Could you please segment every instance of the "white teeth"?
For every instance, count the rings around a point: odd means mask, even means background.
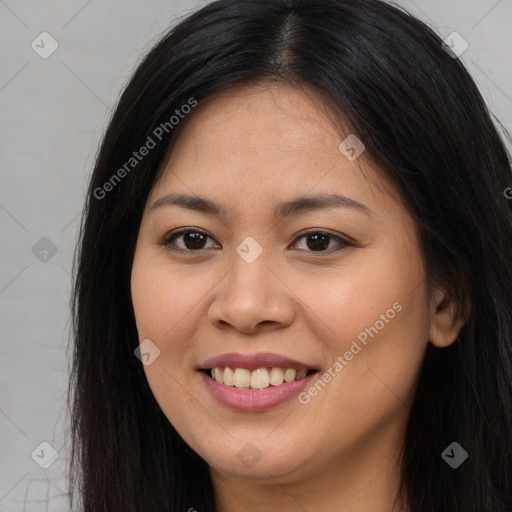
[[[223,376],[223,384],[227,385],[228,386],[233,386],[234,380],[234,372],[231,368],[227,367],[224,369]]]
[[[258,368],[251,373],[250,384],[250,388],[261,389],[268,387],[270,382],[268,372],[266,368]]]
[[[224,381],[224,374],[221,370],[221,369],[217,367],[213,369],[213,378],[218,382],[222,384]]]
[[[292,368],[288,368],[284,373],[283,377],[286,382],[291,382],[295,380],[296,372],[296,370]]]
[[[234,372],[234,383],[235,387],[244,388],[249,387],[251,379],[251,372],[247,369],[240,368],[236,368]]]
[[[214,380],[221,384],[232,387],[243,388],[263,389],[269,387],[270,385],[275,386],[280,385],[284,382],[289,383],[306,377],[308,370],[304,368],[297,370],[293,368],[284,368],[274,367],[270,369],[264,368],[258,368],[252,371],[244,368],[216,367],[211,370],[211,375]]]
[[[273,368],[271,369],[270,378],[270,384],[275,385],[279,385],[283,383],[283,369],[281,368]]]

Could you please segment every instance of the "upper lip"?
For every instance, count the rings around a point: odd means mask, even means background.
[[[227,353],[213,357],[203,362],[198,369],[201,370],[206,370],[219,367],[244,368],[250,370],[254,370],[258,368],[270,368],[274,367],[302,369],[303,368],[316,370],[315,366],[281,355],[267,352],[251,354]]]

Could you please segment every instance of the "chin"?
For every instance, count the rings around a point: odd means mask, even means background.
[[[289,475],[296,472],[307,464],[307,456],[303,450],[299,453],[293,453],[292,448],[283,450],[281,442],[272,443],[267,440],[263,441],[250,441],[248,437],[242,441],[238,442],[229,437],[224,445],[216,442],[214,451],[209,450],[210,446],[205,448],[208,452],[199,453],[206,461],[212,470],[228,474],[235,477],[263,480],[284,479]],[[240,444],[240,448],[234,447]]]

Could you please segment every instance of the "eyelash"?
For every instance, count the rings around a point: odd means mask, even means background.
[[[200,253],[209,249],[210,248],[194,250],[180,248],[176,246],[172,247],[174,240],[180,236],[189,233],[198,233],[212,239],[205,231],[197,228],[185,228],[165,235],[158,245],[172,251],[184,253]],[[294,242],[301,239],[315,234],[319,235],[323,235],[338,241],[340,247],[318,251],[304,251],[315,255],[320,254],[331,254],[342,250],[348,247],[354,247],[355,245],[344,238],[321,230],[312,230],[299,233]]]

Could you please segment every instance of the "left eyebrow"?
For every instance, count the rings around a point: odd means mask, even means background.
[[[343,195],[337,194],[315,194],[301,196],[289,201],[279,203],[275,207],[273,213],[274,218],[282,218],[315,210],[337,207],[338,208],[352,208],[371,216],[371,210],[365,205],[355,200]],[[160,198],[151,206],[150,210],[153,211],[165,206],[177,206],[207,214],[223,217],[227,217],[227,210],[225,206],[203,197],[196,195],[190,195],[175,193],[171,193]]]
[[[275,207],[274,214],[274,218],[282,218],[290,215],[297,214],[314,210],[329,208],[352,208],[371,216],[371,210],[365,205],[355,200],[343,195],[337,194],[316,194],[302,196],[290,201],[280,203]]]

